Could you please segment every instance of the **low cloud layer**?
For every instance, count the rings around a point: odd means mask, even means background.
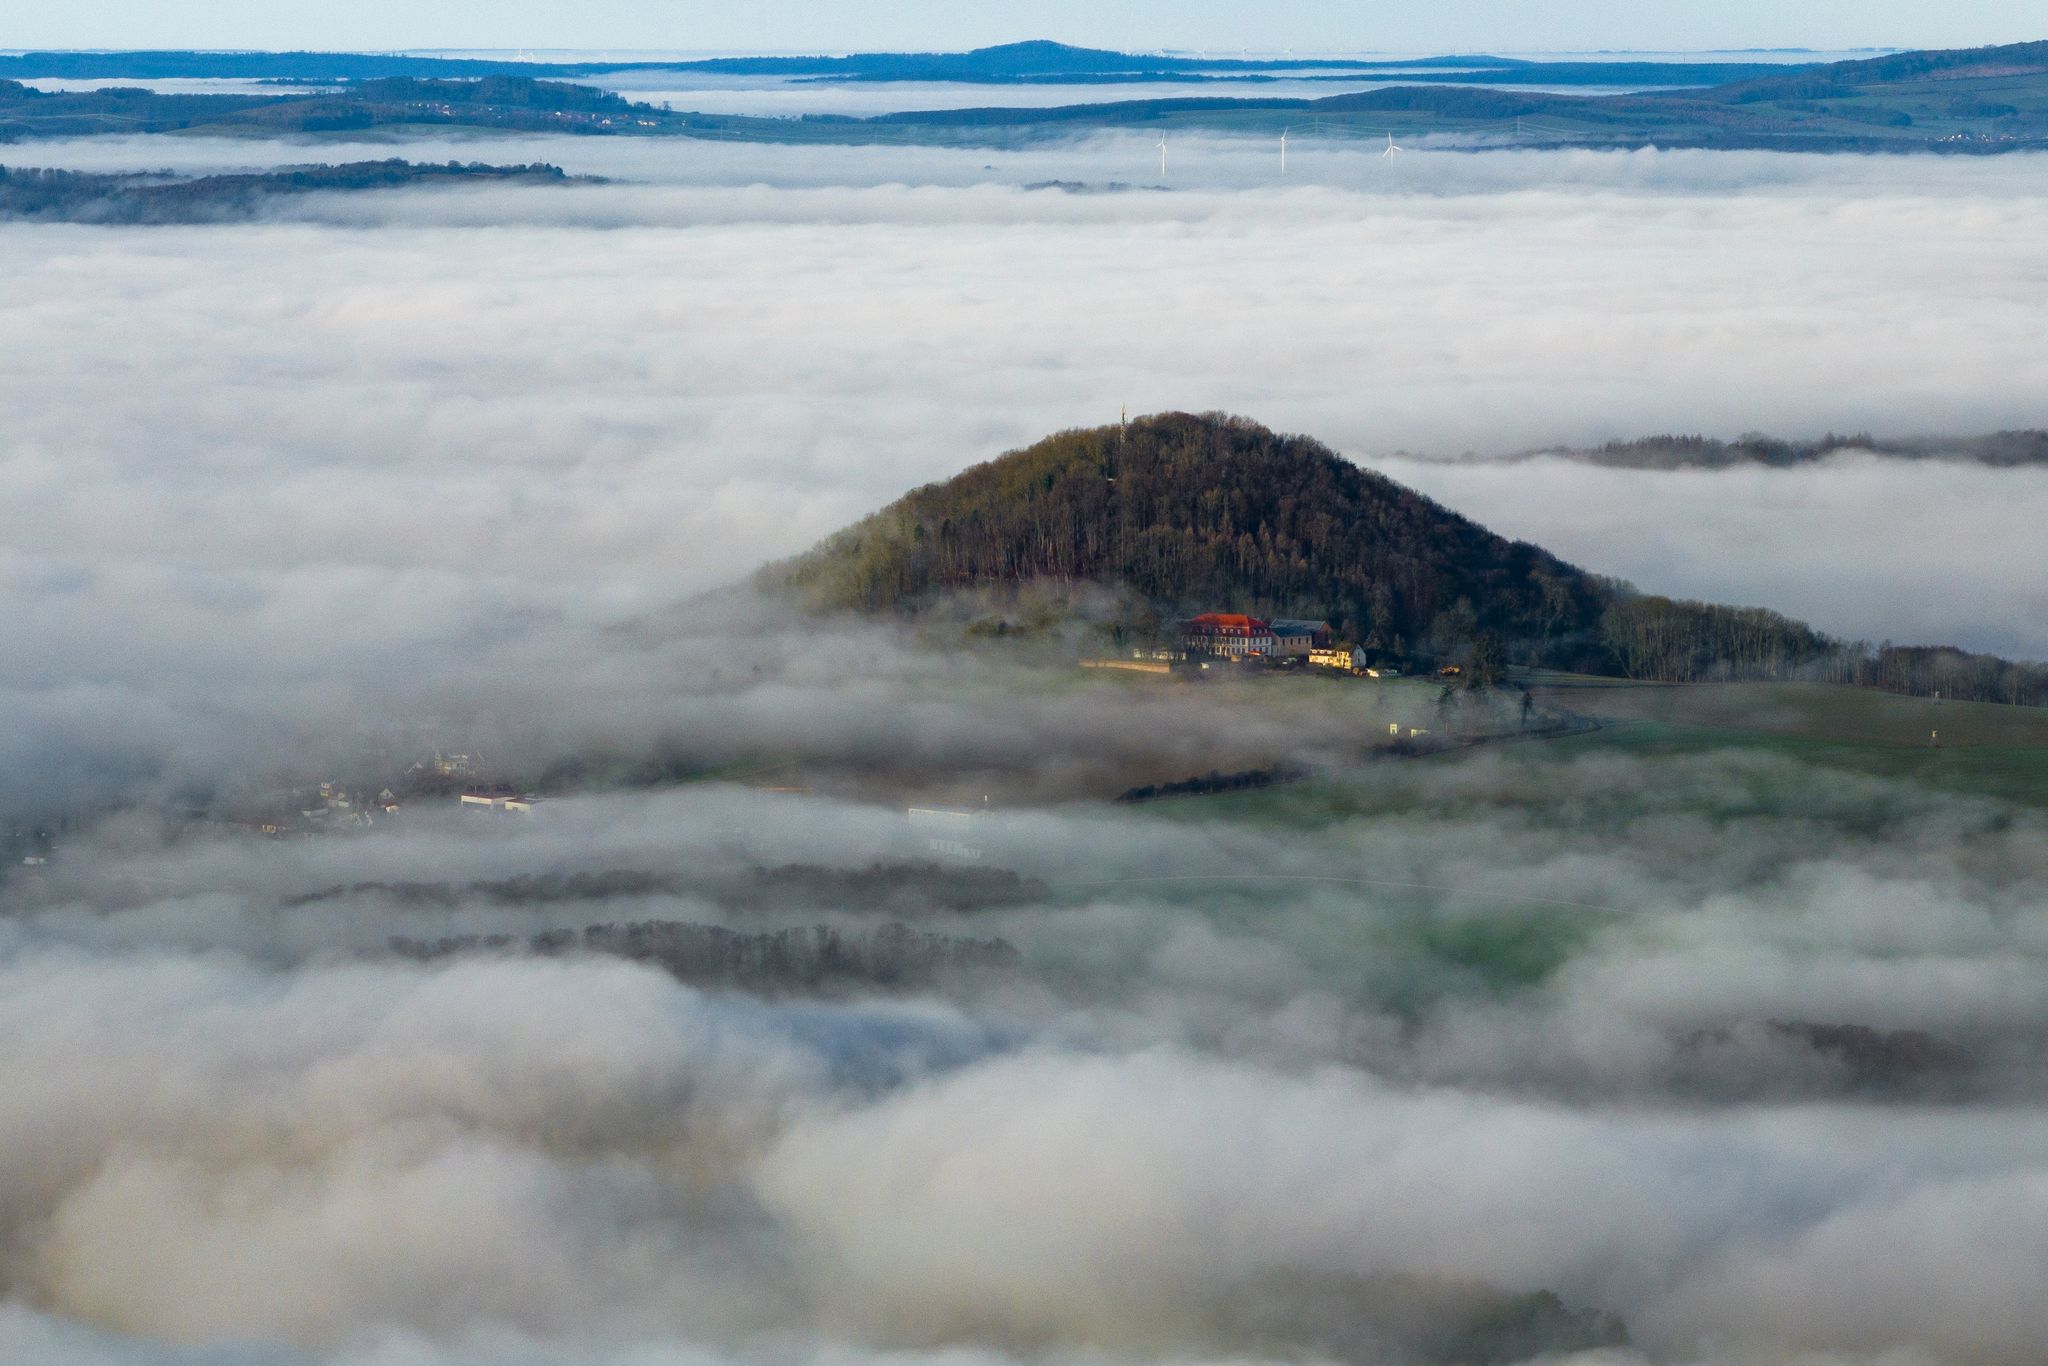
[[[552,159],[636,181],[609,187],[353,197],[310,207],[331,222],[142,232],[14,226],[5,293],[11,423],[0,478],[20,517],[6,547],[31,579],[143,574],[272,576],[330,564],[364,603],[390,593],[573,593],[584,610],[620,617],[790,552],[899,492],[1062,426],[1163,409],[1227,409],[1321,437],[1359,460],[1515,450],[1668,431],[1975,431],[2040,423],[2033,329],[2040,202],[2029,158],[1957,161],[1640,154],[1419,155],[1395,167],[1309,147],[1288,189],[1254,144],[1189,141],[1167,194],[1075,195],[1015,188],[1033,179],[1156,181],[1137,140],[1113,139],[1021,153],[569,141],[428,145],[414,154]],[[2009,538],[1956,532],[2039,500],[2039,473],[2019,473],[1993,490],[1871,468],[1834,480],[1870,513],[1837,526],[1790,496],[1692,496],[1683,480],[1520,491],[1541,472],[1443,489],[1510,534],[1557,539],[1591,505],[1613,531],[1563,548],[1668,592],[1743,595],[1808,611],[1827,629],[1903,639],[1927,628],[1926,611],[1837,611],[1909,541],[1939,546],[1941,582],[1924,591],[1961,643],[2048,652],[2009,590]],[[390,149],[114,142],[36,148],[74,164],[231,164],[384,153]],[[1710,544],[1741,540],[1760,569],[1752,586],[1689,559],[1651,570],[1677,504]],[[1787,572],[1780,596],[1769,569],[1799,556],[1821,563],[1822,581]]]
[[[799,859],[845,869],[930,856],[897,810],[719,788],[559,803],[538,823],[435,821],[302,845],[162,837],[130,822],[75,840],[39,880],[10,887],[0,959],[5,1032],[0,1282],[21,1305],[0,1338],[80,1362],[185,1361],[169,1344],[271,1341],[280,1361],[896,1360],[965,1352],[1002,1360],[1459,1359],[1512,1302],[1551,1346],[1594,1346],[1614,1315],[1647,1360],[1776,1360],[1801,1350],[1855,1359],[2027,1361],[2047,1324],[2027,1286],[2048,1208],[2040,1103],[2048,872],[2039,815],[1742,753],[1626,760],[1536,747],[1403,767],[1270,797],[1265,824],[1226,804],[1124,814],[1053,809],[985,817],[972,838],[1043,889],[1021,904],[920,912],[923,929],[1003,937],[1022,955],[1010,977],[902,994],[761,997],[691,990],[649,966],[596,956],[475,955],[421,964],[392,959],[385,939],[670,917],[755,930],[823,918],[849,931],[903,913],[858,896],[797,908],[728,900],[729,870]],[[612,869],[682,875],[655,894],[507,900],[505,877]],[[1883,1047],[1859,1058],[1808,1026],[1858,1027]],[[450,896],[407,900],[382,889],[438,877]]]
[[[922,483],[1058,427],[1159,408],[1232,409],[1325,439],[1487,521],[1653,590],[1778,605],[1836,631],[2048,653],[2025,561],[2048,496],[2042,472],[1840,460],[1793,472],[1659,473],[1415,460],[1680,429],[1978,430],[2040,422],[2038,162],[1630,155],[1366,158],[1303,151],[1301,187],[1265,185],[1267,148],[1221,141],[1175,151],[1183,193],[1022,191],[1030,179],[1145,180],[1147,147],[1117,138],[1020,154],[593,143],[448,144],[430,154],[558,160],[643,184],[322,200],[304,218],[221,229],[4,228],[0,608],[0,796],[8,829],[64,819],[46,863],[12,869],[0,907],[0,1356],[72,1366],[1068,1366],[1251,1360],[1898,1361],[2027,1362],[2048,1333],[2037,1276],[2048,1237],[2046,829],[2038,810],[1741,750],[1659,754],[1535,744],[1357,768],[1367,737],[1433,717],[1432,696],[1249,708],[1227,687],[1152,693],[1011,653],[964,659],[906,631],[811,626],[734,596],[676,607]],[[692,986],[584,931],[660,920],[751,935],[917,933],[1003,941],[1015,965],[983,977],[750,992]],[[523,777],[555,766],[747,781],[577,797],[467,822],[425,800],[355,835],[267,842],[197,823],[439,746]],[[1065,806],[1068,796],[1288,758],[1349,775],[1207,803]],[[307,147],[107,142],[37,150],[103,164],[291,161]],[[1018,881],[987,905],[894,895],[966,844]],[[991,799],[936,846],[904,805]],[[408,960],[391,940],[505,946]]]
[[[1492,526],[1505,526],[1578,564],[1628,579],[1646,591],[1774,608],[1847,639],[1960,645],[2021,658],[2048,657],[2048,585],[2035,575],[2010,571],[2048,523],[2048,470],[1992,468],[1966,460],[1905,462],[1848,453],[1814,467],[1657,472],[1607,469],[1556,458],[1475,466],[1397,459],[1374,462],[1379,469]]]

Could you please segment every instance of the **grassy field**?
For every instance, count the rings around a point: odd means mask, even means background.
[[[1700,753],[1727,747],[1766,751],[1821,767],[1885,779],[1900,780],[1955,793],[1991,797],[2023,805],[2048,808],[2048,748],[2029,745],[1910,748],[1892,744],[1773,732],[1737,732],[1722,728],[1644,721],[1620,723],[1589,734],[1559,740],[1555,746],[1560,756],[1605,751],[1646,754]]]
[[[1608,679],[1551,677],[1533,689],[1544,709],[1588,718],[1598,725],[1573,734],[1500,740],[1480,747],[1538,769],[1595,756],[1682,757],[1725,753],[1764,754],[1798,762],[1812,771],[1804,784],[1752,795],[1757,810],[1811,804],[1831,772],[1902,782],[1936,790],[2048,808],[2048,709],[1942,702],[1825,685],[1656,685]],[[1437,800],[1429,772],[1463,762],[1475,751],[1461,749],[1413,758],[1385,758],[1352,772],[1266,791],[1196,799],[1177,813],[1193,818],[1309,826],[1352,817],[1416,811]]]
[[[1529,679],[1539,705],[1610,721],[1641,721],[1893,748],[1938,749],[1998,747],[2048,748],[2048,709],[1903,697],[1871,690],[1819,684],[1656,684],[1568,675],[1538,675]]]
[[[1557,742],[1563,755],[1602,749],[1650,753],[1690,753],[1728,746],[1768,751],[1813,764],[2039,806],[2048,806],[2048,709],[1903,697],[1869,690],[1817,684],[1732,684],[1662,685],[1588,679],[1558,679],[1538,683],[1534,690],[1542,706],[1592,717],[1603,723],[1600,731]]]

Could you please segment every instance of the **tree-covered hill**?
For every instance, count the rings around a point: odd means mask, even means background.
[[[1129,590],[1167,616],[1214,609],[1324,619],[1345,635],[1391,648],[1423,648],[1493,633],[1519,658],[1585,663],[1599,648],[1600,621],[1611,591],[1591,576],[1532,545],[1507,540],[1403,486],[1348,462],[1312,439],[1279,435],[1243,419],[1170,413],[1109,427],[1065,432],[910,494],[794,561],[764,571],[770,584],[793,592],[814,609],[910,612],[952,591],[1014,588],[1033,583],[1097,584]]]
[[[475,183],[567,184],[570,180],[560,168],[544,164],[420,163],[394,160],[288,167],[272,171],[183,177],[164,174],[98,173],[0,166],[0,220],[133,225],[224,223],[254,218],[288,197],[436,184]]]
[[[1906,647],[1839,640],[1769,609],[1675,600],[1592,575],[1530,544],[1508,540],[1398,483],[1346,461],[1319,443],[1223,415],[1163,414],[1116,426],[1063,432],[913,492],[799,557],[761,570],[758,585],[814,611],[914,616],[963,595],[978,599],[1122,603],[1128,625],[1168,627],[1173,619],[1209,610],[1327,620],[1340,636],[1391,651],[1462,662],[1481,656],[1663,682],[1762,680],[1831,682],[1958,699],[2048,706],[2048,668],[1945,647]]]

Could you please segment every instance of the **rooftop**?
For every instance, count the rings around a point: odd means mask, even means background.
[[[1264,633],[1270,629],[1267,623],[1257,618],[1241,614],[1208,613],[1193,618],[1185,624],[1190,629],[1199,631]]]

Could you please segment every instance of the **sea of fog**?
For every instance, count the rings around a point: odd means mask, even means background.
[[[0,822],[62,825],[50,860],[0,884],[0,1359],[66,1366],[1118,1366],[1190,1361],[1516,1359],[1562,1341],[1596,1362],[2031,1362],[2047,1334],[2047,830],[2037,812],[1749,750],[1655,755],[1522,744],[1214,805],[1064,806],[1063,778],[1126,760],[1207,765],[1217,734],[1271,759],[1353,754],[1359,737],[1204,693],[1074,685],[875,630],[794,622],[764,603],[676,608],[898,495],[1059,428],[1151,411],[1224,409],[1321,439],[1486,521],[1652,590],[1779,606],[1834,632],[2048,654],[2040,555],[2048,472],[1848,455],[1794,472],[1658,473],[1478,457],[1663,432],[1949,433],[2044,424],[2048,201],[2039,160],[1644,153],[1372,154],[1330,145],[1214,141],[1112,136],[1018,152],[478,138],[421,144],[108,139],[10,149],[17,163],[200,170],[387,155],[553,161],[610,184],[323,197],[249,225],[173,228],[0,225]],[[972,844],[1023,891],[990,911],[916,910],[863,894],[794,909],[735,894],[770,869],[888,867],[933,856],[897,803],[700,786],[553,801],[528,823],[418,807],[355,837],[269,842],[215,836],[176,819],[185,802],[307,783],[426,736],[519,763],[679,753],[699,773],[778,753],[829,753],[851,766],[1007,775]],[[1001,980],[772,997],[691,989],[650,967],[597,956],[392,958],[386,943],[681,919],[749,933],[827,925],[860,936],[910,913],[921,931],[1005,940],[1021,967]],[[1840,1026],[1907,1033],[1853,1068],[1808,1040]],[[1502,1336],[1501,1297],[1554,1328],[1626,1322],[1628,1335]],[[1048,179],[1130,191],[1025,190]]]
[[[974,820],[983,866],[1020,873],[1024,892],[985,910],[919,908],[859,893],[793,907],[733,895],[768,869],[906,867],[932,855],[898,808],[713,786],[554,801],[531,819],[421,810],[361,836],[278,842],[208,837],[139,813],[69,834],[46,869],[0,888],[1,1356],[42,1366],[555,1366],[741,1363],[1161,1363],[1197,1360],[1515,1361],[1551,1346],[1590,1348],[1580,1362],[2029,1362],[2048,1324],[2038,1286],[2047,1219],[2048,830],[2038,814],[1746,751],[1639,757],[1516,746],[1431,765],[1394,765],[1268,806],[1013,809]],[[749,935],[824,925],[851,939],[909,915],[919,932],[1002,939],[1019,957],[1015,972],[898,990],[752,995],[687,988],[652,967],[599,956],[393,958],[387,940],[539,933],[677,919]],[[983,710],[962,742],[1027,745],[1047,764],[1089,742],[1095,706]],[[873,663],[856,653],[839,673],[729,690],[787,727],[821,725]],[[1815,1026],[1897,1039],[1856,1060],[1802,1042]],[[1500,1335],[1501,1305],[1559,1297],[1527,1336]],[[933,732],[876,696],[867,716],[913,746]],[[1123,725],[1206,721],[1188,696]]]
[[[411,156],[553,161],[614,184],[332,198],[291,206],[297,221],[155,231],[14,225],[0,270],[9,425],[0,474],[18,517],[3,548],[26,577],[131,573],[156,588],[202,571],[267,594],[313,550],[360,594],[433,574],[445,595],[571,596],[580,615],[616,618],[658,606],[808,544],[900,492],[1060,428],[1161,409],[1224,409],[1319,438],[1486,521],[1652,590],[1779,606],[1842,635],[2048,654],[2048,610],[2024,549],[2048,502],[2048,472],[1850,459],[1794,473],[1663,474],[1434,461],[1661,433],[1967,433],[2039,424],[2048,361],[2035,343],[2048,277],[2039,159],[1860,158],[1657,152],[1373,155],[1298,141],[1282,181],[1274,148],[1234,141],[1177,143],[1163,183],[1150,141],[1129,136],[1005,153],[911,148],[798,148],[674,141],[481,139],[406,145]],[[36,160],[69,166],[207,169],[390,154],[392,145],[160,139],[35,145]],[[138,596],[63,616],[80,635],[123,616]],[[1049,180],[1138,188],[1091,194],[1021,188]],[[36,676],[63,677],[65,649],[53,640]],[[246,600],[226,593],[202,610],[239,613]]]

